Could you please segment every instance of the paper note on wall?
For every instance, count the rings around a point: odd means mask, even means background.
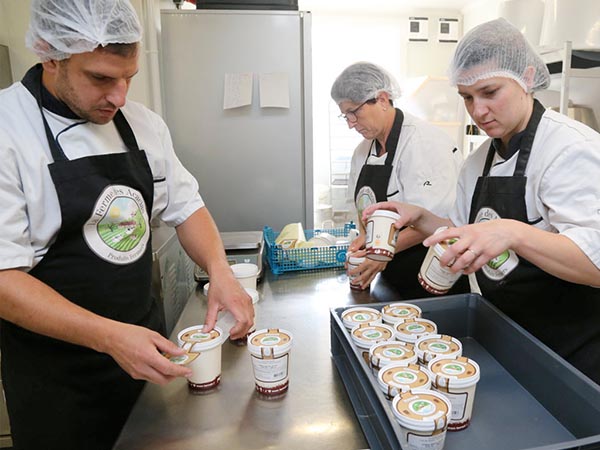
[[[260,104],[261,108],[270,107],[285,108],[289,108],[289,82],[287,73],[278,72],[274,73],[261,73],[259,77]]]
[[[223,109],[230,109],[252,104],[252,95],[253,73],[226,73],[224,77],[224,90]]]

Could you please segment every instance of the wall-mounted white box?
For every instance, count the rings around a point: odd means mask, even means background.
[[[426,17],[409,17],[409,30],[408,34],[410,42],[427,42],[429,38],[429,26],[428,28],[429,19]]]
[[[438,42],[449,43],[454,43],[458,42],[459,34],[459,19],[455,18],[440,18],[438,22]]]

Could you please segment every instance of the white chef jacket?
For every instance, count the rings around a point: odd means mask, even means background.
[[[542,117],[536,132],[525,174],[527,178],[526,187],[526,202],[528,219],[534,226],[543,230],[562,234],[574,241],[596,266],[600,268],[600,134],[582,124],[554,111],[547,110]],[[491,140],[487,140],[473,153],[466,160],[459,177],[456,203],[449,217],[456,226],[468,224],[471,203],[477,180],[482,173]],[[496,154],[489,176],[513,176],[519,151],[506,161]]]
[[[35,99],[20,81],[0,93],[0,269],[19,268],[29,270],[41,260],[56,237],[61,225],[61,215],[56,191],[47,166],[53,162],[39,109]],[[154,180],[154,193],[151,219],[160,218],[169,226],[176,226],[182,223],[204,204],[198,192],[198,184],[191,174],[183,167],[174,152],[171,137],[166,125],[160,117],[139,103],[128,101],[122,110],[134,133],[140,149],[145,150]],[[68,159],[72,159],[115,152],[126,152],[127,148],[120,137],[113,122],[105,125],[99,125],[88,122],[71,128],[60,134],[59,142]],[[44,114],[55,137],[72,124],[82,121],[65,118],[44,109]]]
[[[393,163],[393,168],[388,185],[389,200],[422,206],[440,216],[446,217],[455,200],[456,184],[463,158],[462,154],[446,133],[433,125],[403,111],[404,117]],[[374,140],[363,140],[354,151],[351,162],[347,194],[347,201],[353,208],[355,188],[362,168],[369,154],[368,165],[384,165],[388,153],[377,158]]]

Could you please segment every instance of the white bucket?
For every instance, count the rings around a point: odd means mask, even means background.
[[[291,333],[283,329],[274,328],[257,330],[248,337],[248,349],[250,353],[254,375],[256,390],[260,393],[269,396],[274,396],[283,394],[288,390],[289,382],[289,361],[290,353],[293,337]]]
[[[396,396],[393,401],[393,413],[401,427],[402,435],[401,448],[408,450],[442,450],[444,446],[448,421],[451,407],[450,402],[442,395],[435,391],[424,389],[414,389]]]
[[[432,385],[433,389],[442,393],[450,400],[452,406],[448,429],[452,431],[462,430],[468,426],[471,420],[473,405],[477,383],[480,378],[480,368],[476,362],[466,357],[451,358],[447,357],[438,357],[429,362],[428,367],[433,376],[433,381]]]
[[[235,277],[240,283],[244,288],[256,289],[257,285],[257,279],[259,272],[258,266],[256,264],[248,263],[239,263],[237,264],[233,264],[231,267]]]

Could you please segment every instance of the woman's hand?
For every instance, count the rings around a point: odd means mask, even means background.
[[[348,275],[357,276],[353,280],[353,285],[359,285],[362,290],[366,289],[370,284],[378,273],[385,269],[387,262],[381,262],[372,260],[365,258],[365,261],[358,266],[348,271]],[[365,233],[360,233],[358,237],[353,240],[348,249],[348,254],[354,257],[366,257],[365,241],[366,237]],[[346,261],[345,268],[348,269],[348,265]]]
[[[369,206],[364,210],[362,219],[366,223],[368,219],[375,211],[380,209],[392,211],[397,213],[401,216],[393,225],[398,229],[405,227],[410,227],[415,229],[424,235],[430,235],[438,228],[442,226],[451,226],[453,225],[449,219],[439,217],[425,209],[418,206],[405,203],[393,202],[381,202]]]
[[[379,272],[383,271],[387,267],[388,262],[378,261],[372,260],[368,258],[365,258],[365,261],[355,268],[347,272],[350,275],[357,275],[353,282],[354,285],[359,285],[362,290],[366,289],[371,283]]]
[[[449,228],[434,234],[425,239],[423,244],[428,247],[449,239],[458,239],[453,244],[449,246],[440,259],[440,264],[446,266],[453,272],[461,271],[465,274],[474,273],[491,260],[509,249],[513,248],[514,242],[513,238],[515,234],[513,230],[514,221],[506,219],[497,219],[475,224]]]
[[[360,233],[350,244],[348,249],[348,253],[352,253],[354,257],[355,256],[360,257],[366,255],[365,247],[365,243],[366,237],[365,233]]]

